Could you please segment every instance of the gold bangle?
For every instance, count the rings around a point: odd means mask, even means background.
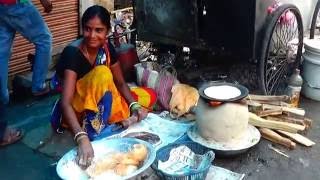
[[[76,140],[76,143],[79,144],[79,141],[84,138],[87,137],[88,139],[88,135],[83,134],[79,136],[78,136]]]
[[[78,136],[83,135],[84,135],[88,136],[87,132],[83,131],[79,131],[81,132],[76,133],[74,137],[74,141],[76,141],[78,137]]]

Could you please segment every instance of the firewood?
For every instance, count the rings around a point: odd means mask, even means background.
[[[293,106],[285,102],[281,101],[268,101],[256,100],[252,100],[247,98],[246,100],[252,102],[261,104],[265,104],[277,106],[287,107],[291,107]]]
[[[299,134],[295,133],[291,133],[279,130],[276,131],[286,136],[298,143],[299,143],[308,147],[315,145],[316,143],[305,137]]]
[[[247,99],[257,101],[281,101],[286,102],[290,100],[290,97],[285,95],[279,96],[274,96],[258,95],[250,94],[247,98]]]
[[[275,121],[267,120],[258,116],[257,115],[250,112],[249,113],[249,123],[254,126],[263,127],[272,129],[276,129],[285,131],[293,133],[298,133],[296,132],[301,131],[305,130],[305,126],[285,122],[281,122]]]
[[[291,149],[295,149],[296,145],[296,143],[292,142],[290,139],[283,137],[274,131],[270,129],[266,128],[259,128],[259,130],[263,138],[264,138],[271,141],[272,142],[283,145],[288,148]]]
[[[309,127],[310,129],[312,126],[312,121],[313,123],[312,119],[308,118],[305,117],[304,120],[305,125]]]
[[[293,123],[303,125],[307,128],[305,129],[309,129],[311,128],[312,120],[308,118],[302,117],[297,118],[295,117],[291,117],[287,115],[278,115],[280,116],[276,116],[274,117],[282,119],[285,122]],[[271,118],[270,120],[272,120]]]
[[[293,112],[287,111],[283,111],[283,114],[289,117],[294,118],[301,119],[305,118],[305,113]]]
[[[263,117],[274,115],[281,115],[282,114],[282,110],[280,109],[274,109],[272,110],[268,110],[260,111],[256,113],[258,116]]]
[[[276,106],[287,107],[291,107],[293,106],[289,104],[281,101],[261,101],[255,100],[256,103],[264,104]]]
[[[283,116],[269,116],[265,118],[268,120],[277,121],[283,122],[287,122],[289,123],[298,124],[304,126],[306,126],[306,128],[308,127],[304,124],[303,120],[300,120],[287,117],[286,118]]]
[[[280,109],[284,112],[283,113],[294,115],[301,117],[304,117],[305,115],[305,110],[300,108],[286,107],[272,105],[264,104],[263,103],[262,108],[263,110],[272,109]]]
[[[258,112],[262,111],[262,104],[258,103],[257,102],[248,100],[247,102],[249,111],[254,113],[258,113]]]

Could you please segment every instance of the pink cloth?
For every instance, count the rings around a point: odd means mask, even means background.
[[[17,0],[0,0],[0,4],[8,5],[12,5],[17,3]]]

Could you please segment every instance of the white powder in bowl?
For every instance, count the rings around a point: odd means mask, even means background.
[[[205,89],[204,92],[205,95],[211,98],[217,99],[228,100],[226,99],[231,99],[237,97],[241,95],[241,91],[237,88],[232,86],[224,85],[220,85],[222,86],[212,86]]]

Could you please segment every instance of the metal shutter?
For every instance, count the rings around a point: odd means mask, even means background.
[[[79,29],[79,4],[78,0],[52,0],[53,6],[52,12],[48,14],[43,12],[43,8],[39,0],[32,0],[41,13],[49,27],[50,30],[53,36],[53,56],[57,53],[67,44],[77,38]],[[27,56],[30,52],[34,54],[34,46],[30,43],[18,33],[17,33],[14,41],[12,55],[9,64],[9,76],[28,71],[30,71],[31,65],[28,61]]]

